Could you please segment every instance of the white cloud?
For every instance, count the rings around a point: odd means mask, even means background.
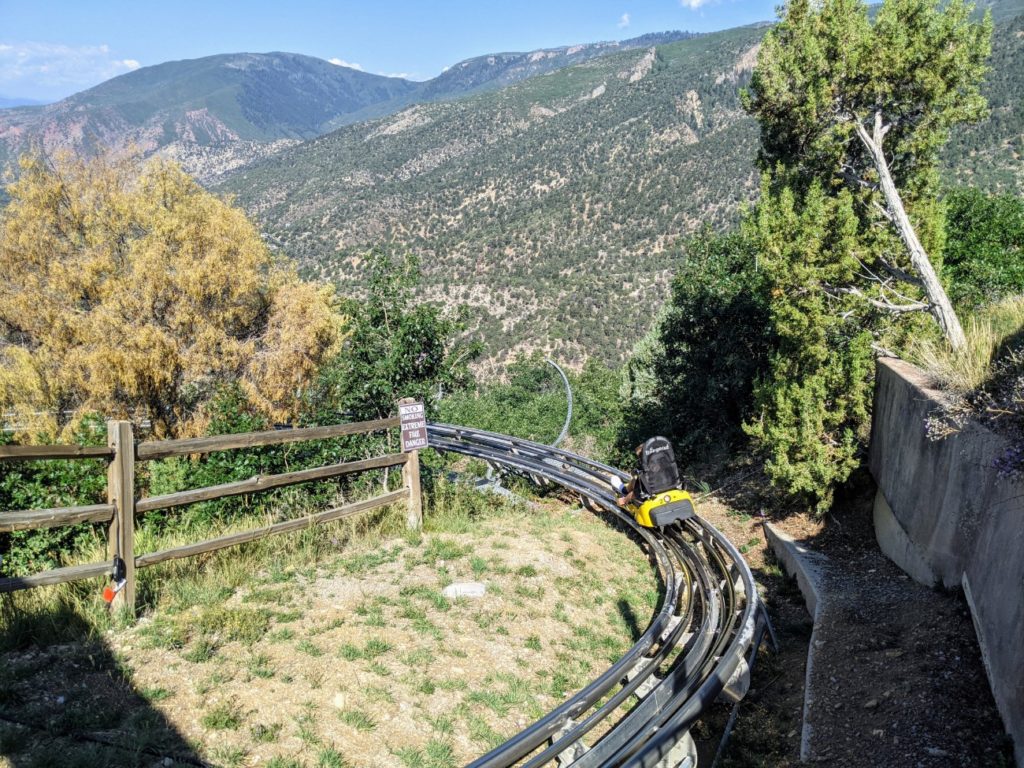
[[[363,67],[357,63],[348,62],[342,59],[336,57],[328,60],[331,64],[338,66],[346,67],[360,71],[363,71]]]
[[[680,0],[680,5],[690,9],[695,10],[708,3],[710,0]]]
[[[76,46],[54,43],[25,41],[0,44],[0,92],[43,98],[60,98],[121,74],[140,68],[140,62],[130,58],[115,59],[108,45]]]
[[[629,26],[631,22],[630,15],[629,13],[623,13],[617,25],[619,29],[620,28],[625,28]]]

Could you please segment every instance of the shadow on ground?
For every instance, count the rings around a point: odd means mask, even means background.
[[[8,596],[0,596],[3,602],[0,623],[0,689],[0,765],[16,768],[133,768],[137,766],[208,766],[183,737],[152,704],[169,695],[168,691],[135,689],[130,671],[121,664],[116,654],[101,638],[91,637],[91,625],[70,605],[60,605],[44,613],[25,614],[13,607]]]

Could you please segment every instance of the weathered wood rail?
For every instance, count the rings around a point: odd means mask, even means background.
[[[131,422],[108,421],[108,446],[0,446],[0,462],[59,459],[105,459],[107,463],[107,504],[44,509],[0,511],[0,533],[41,529],[88,522],[109,524],[108,561],[63,567],[28,576],[0,578],[0,593],[111,575],[114,555],[124,560],[124,584],[113,601],[116,608],[135,612],[135,570],[170,560],[190,557],[347,517],[406,500],[408,527],[417,528],[422,522],[418,451],[399,453],[273,475],[258,475],[245,480],[151,497],[136,498],[135,463],[173,457],[320,440],[390,430],[400,426],[398,417],[386,419],[308,428],[298,428],[198,438],[136,443]],[[135,517],[143,514],[226,497],[264,492],[272,489],[398,466],[402,467],[402,488],[313,514],[178,547],[137,555],[134,550]]]

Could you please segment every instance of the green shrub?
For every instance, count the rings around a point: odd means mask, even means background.
[[[25,510],[106,503],[106,462],[94,460],[48,460],[44,461],[4,462],[0,476],[0,510]],[[25,575],[58,567],[76,550],[89,545],[103,535],[102,525],[86,524],[0,534],[0,554],[3,560],[0,572],[6,575]],[[84,417],[74,431],[73,440],[76,445],[106,445],[106,425],[98,415]],[[39,435],[39,443],[54,443],[56,438]],[[0,432],[0,441],[11,441],[10,436]]]
[[[953,189],[946,198],[946,240],[943,274],[948,284],[951,297],[958,305],[968,307],[990,302],[1011,294],[1024,293],[1024,198],[1011,194],[989,195],[975,188]]]
[[[706,229],[685,244],[686,261],[673,278],[671,297],[653,338],[641,347],[649,356],[649,363],[633,370],[632,405],[623,435],[624,450],[655,433],[665,434],[675,442],[678,457],[684,462],[705,457],[713,449],[733,446],[742,439],[741,423],[751,414],[754,379],[765,371],[773,340],[768,321],[769,312],[752,238],[740,231],[719,235]],[[645,375],[651,383],[643,385]]]

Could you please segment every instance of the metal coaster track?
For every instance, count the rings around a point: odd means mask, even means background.
[[[642,527],[618,507],[610,481],[613,474],[626,481],[628,475],[615,468],[557,448],[522,439],[459,426],[433,423],[428,424],[429,445],[437,450],[458,453],[482,460],[502,472],[518,475],[542,487],[556,485],[580,495],[586,506],[615,516],[647,550],[660,583],[662,600],[650,624],[631,649],[596,679],[514,737],[469,764],[468,768],[495,768],[518,765],[534,768],[553,762],[585,768],[600,766],[628,766],[632,768],[695,768],[697,756],[688,730],[704,711],[719,697],[737,704],[749,684],[749,672],[764,634],[771,629],[749,568],[731,542],[699,516],[661,531]],[[609,727],[591,747],[586,746],[585,737],[607,719]],[[631,709],[624,706],[635,696],[641,700]]]

